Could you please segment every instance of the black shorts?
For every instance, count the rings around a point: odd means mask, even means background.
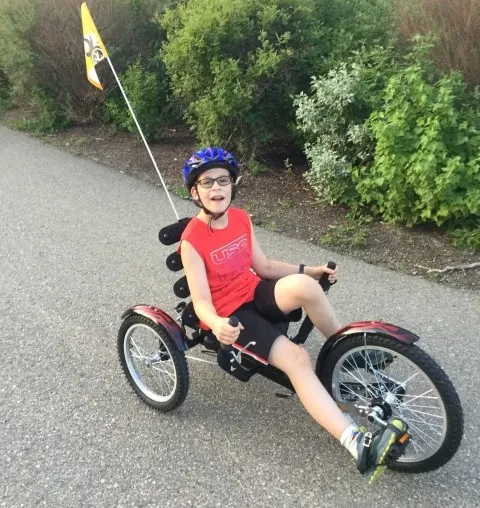
[[[254,357],[262,363],[267,364],[271,348],[275,340],[284,333],[278,325],[292,321],[299,321],[302,316],[302,309],[300,308],[293,311],[288,314],[284,314],[277,305],[275,300],[274,291],[277,280],[262,280],[256,287],[253,301],[244,304],[231,314],[237,317],[244,328],[240,333],[239,337],[233,345],[236,349],[242,349],[246,347],[244,353]]]

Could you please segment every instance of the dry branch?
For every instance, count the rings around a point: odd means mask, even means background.
[[[413,265],[416,267],[422,269],[427,270],[427,274],[432,273],[450,273],[455,270],[461,270],[465,271],[467,269],[471,269],[476,267],[480,267],[480,262],[475,262],[473,263],[464,265],[448,266],[444,269],[430,268],[424,266],[418,265]]]

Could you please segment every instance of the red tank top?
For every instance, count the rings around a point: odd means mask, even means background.
[[[223,229],[213,229],[196,217],[191,220],[182,235],[181,240],[186,240],[193,246],[204,262],[213,304],[219,316],[226,317],[243,304],[253,300],[255,289],[261,278],[251,269],[252,259],[251,224],[247,213],[243,210],[235,208],[228,208],[228,226]]]

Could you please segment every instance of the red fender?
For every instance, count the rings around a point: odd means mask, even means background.
[[[167,313],[161,309],[155,306],[142,304],[131,307],[124,312],[122,316],[122,320],[134,314],[138,314],[144,316],[152,321],[156,324],[163,327],[169,336],[180,351],[184,351],[188,350],[186,334],[182,327]]]
[[[348,335],[363,333],[387,336],[406,343],[413,343],[419,340],[419,336],[405,329],[398,326],[381,321],[359,321],[347,325],[339,329],[328,341],[333,339],[335,342]]]
[[[412,344],[421,338],[412,332],[398,326],[381,321],[359,321],[347,325],[341,328],[325,342],[321,350],[317,361],[322,365],[324,359],[333,347],[343,339],[351,335],[365,334],[370,335],[379,335],[391,338],[407,344]]]

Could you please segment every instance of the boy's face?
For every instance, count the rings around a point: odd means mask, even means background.
[[[191,190],[192,199],[200,199],[204,206],[214,214],[221,213],[227,209],[231,201],[232,187],[231,174],[226,168],[212,168],[200,174]],[[220,180],[213,181],[215,178]],[[213,184],[211,187],[207,186]]]

